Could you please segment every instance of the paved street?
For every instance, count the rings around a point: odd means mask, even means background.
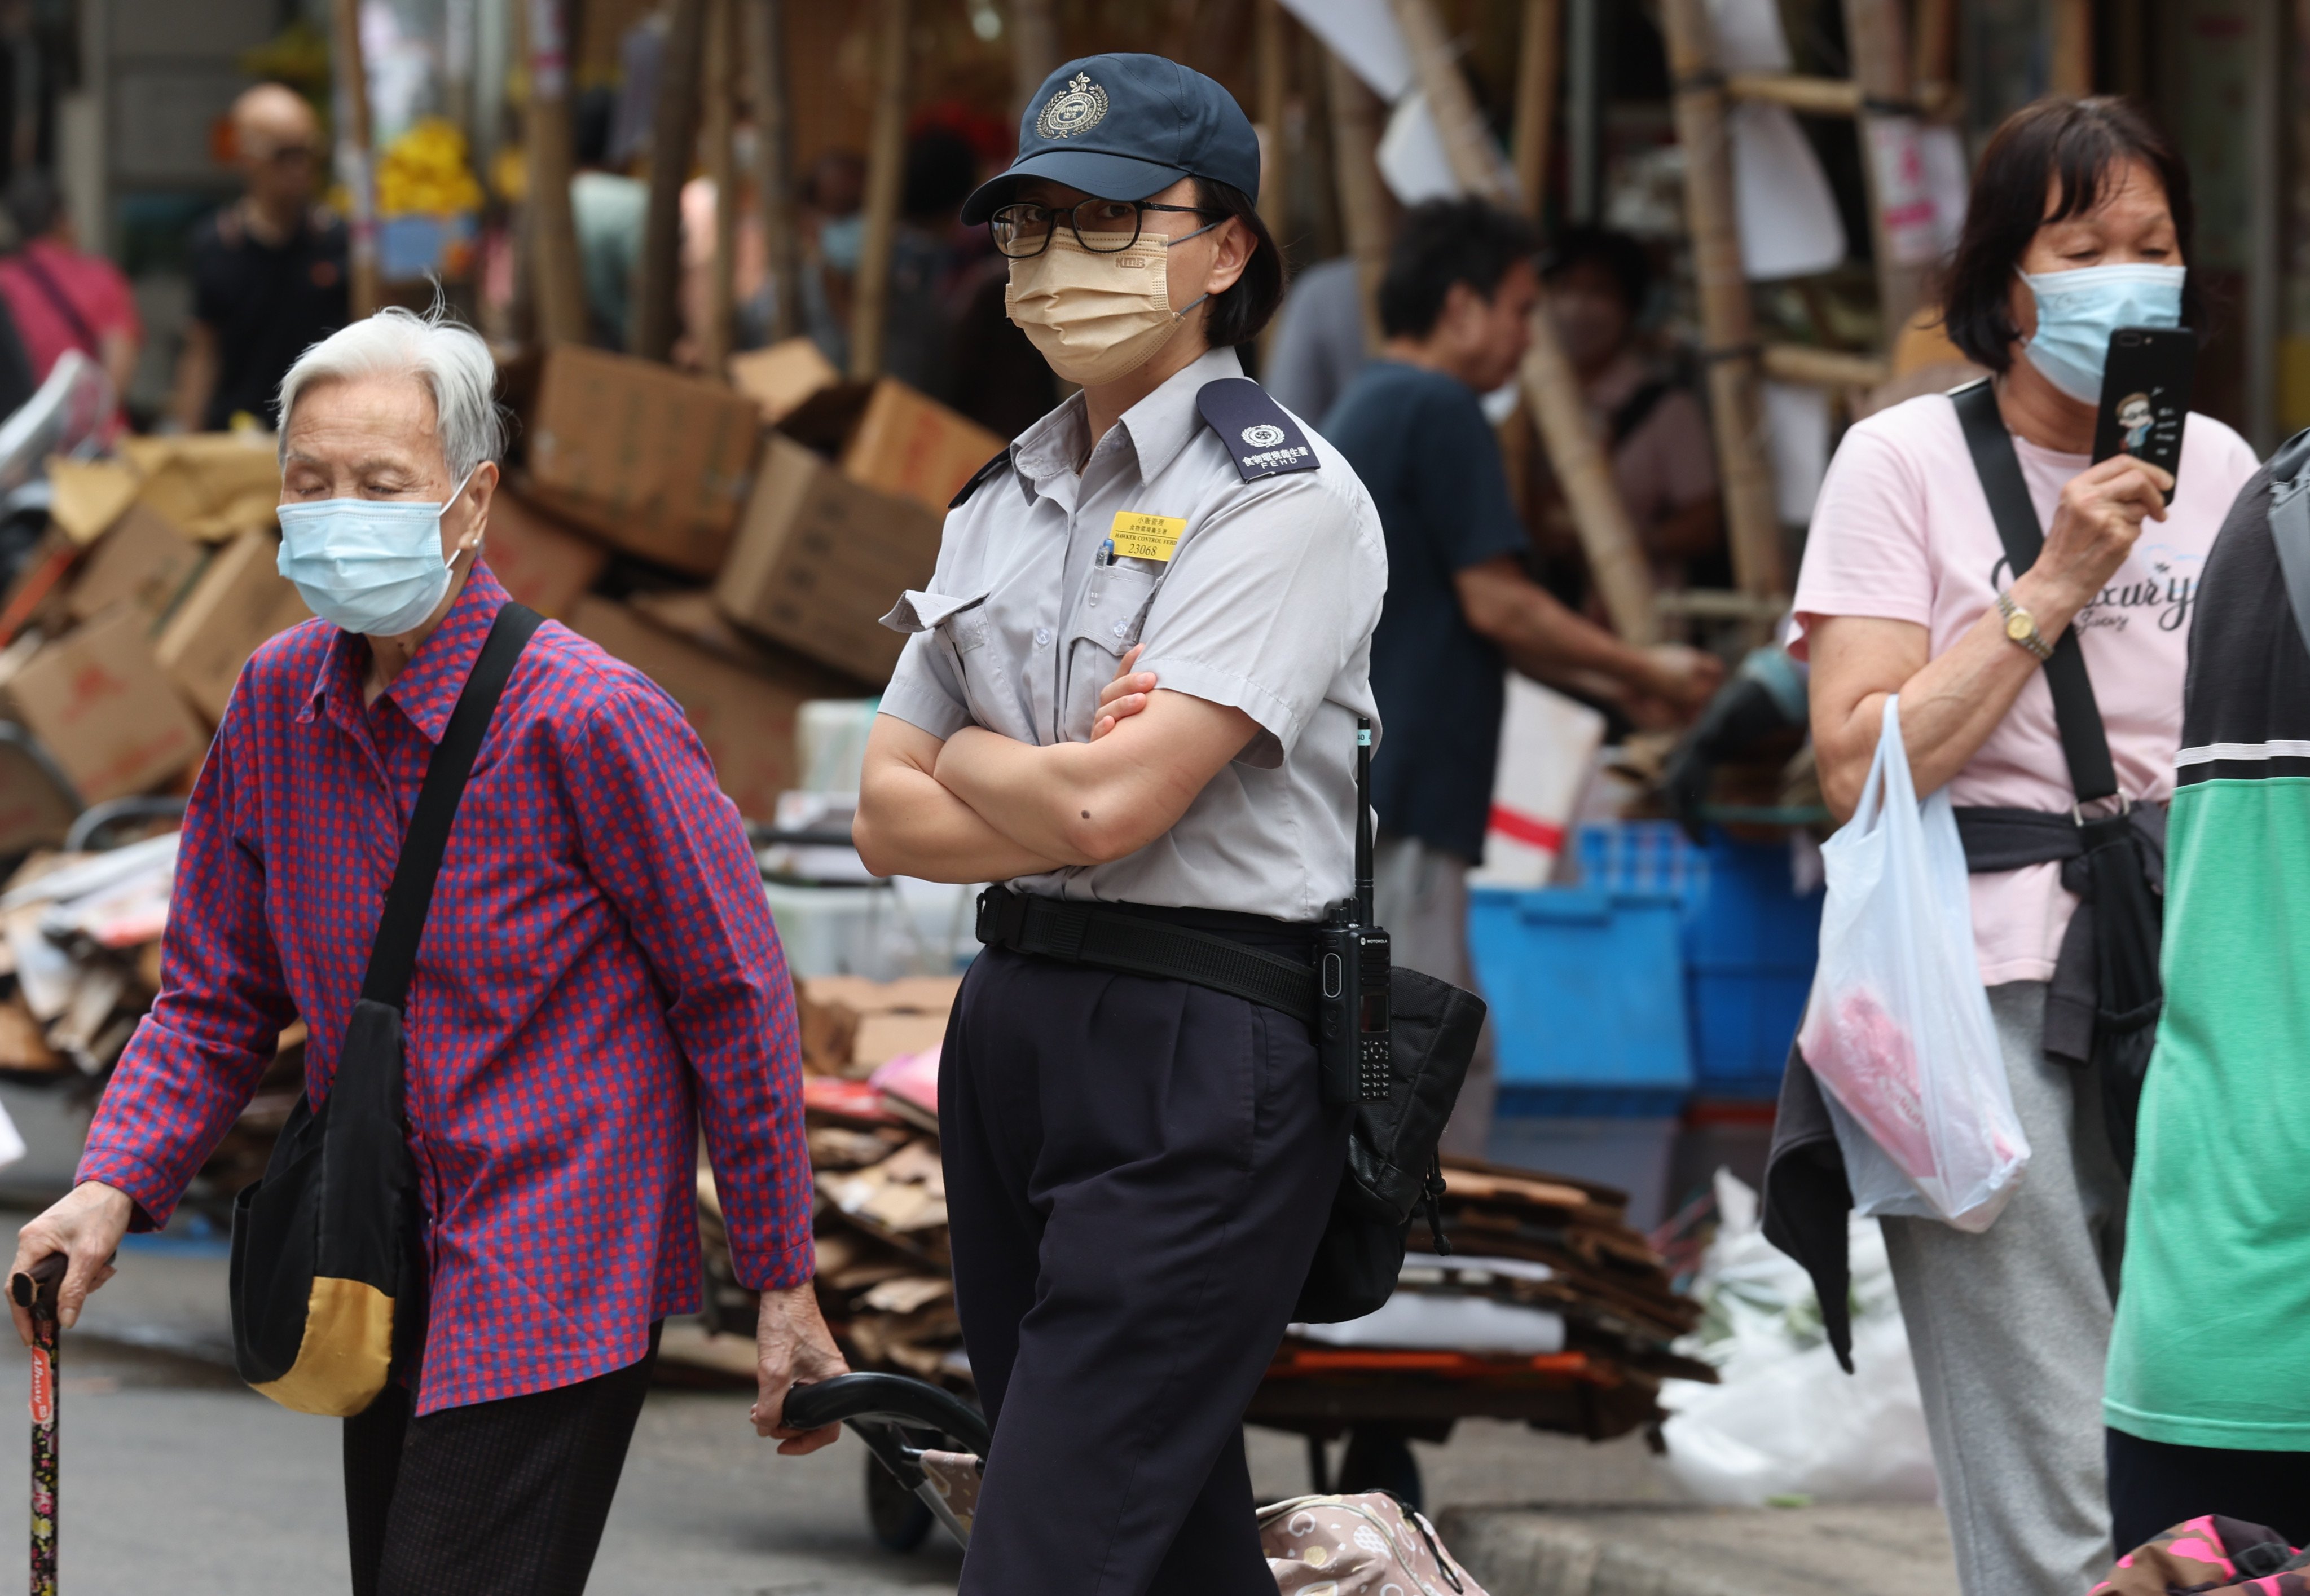
[[[68,1339],[64,1359],[62,1574],[73,1595],[301,1596],[344,1586],[335,1423],[290,1413],[247,1392],[215,1361],[227,1345],[220,1249],[125,1251],[121,1276],[95,1297],[81,1331]],[[960,1553],[937,1537],[910,1557],[883,1553],[869,1540],[862,1509],[863,1449],[853,1439],[806,1461],[778,1459],[751,1433],[742,1393],[660,1389],[647,1407],[592,1586],[602,1596],[681,1592],[708,1596],[881,1596],[953,1589]],[[1655,1500],[1667,1495],[1635,1436],[1600,1448],[1497,1424],[1467,1424],[1446,1447],[1419,1447],[1432,1504]],[[1305,1449],[1295,1438],[1252,1431],[1255,1485],[1264,1499],[1307,1490]],[[25,1364],[10,1354],[0,1386],[0,1414],[22,1415]],[[24,1447],[1,1439],[9,1454],[0,1489],[21,1502]]]

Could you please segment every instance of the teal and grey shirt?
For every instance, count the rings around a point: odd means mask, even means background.
[[[2184,730],[2169,822],[2163,958],[2166,1005],[2141,1109],[2124,1271],[2107,1376],[2104,1414],[2109,1427],[2157,1443],[2249,1451],[2310,1451],[2310,654],[2296,625],[2268,523],[2270,472],[2264,467],[2241,491],[2206,563],[2190,646]]]

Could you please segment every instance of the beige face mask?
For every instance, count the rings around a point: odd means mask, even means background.
[[[1060,377],[1087,388],[1113,381],[1144,365],[1175,335],[1184,316],[1208,295],[1175,312],[1170,306],[1167,268],[1168,246],[1211,230],[1205,227],[1175,240],[1142,238],[1128,250],[1106,255],[1086,249],[1067,228],[1060,225],[1042,255],[1011,261],[1006,310]]]

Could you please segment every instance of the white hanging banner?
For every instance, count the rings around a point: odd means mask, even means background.
[[[1408,207],[1429,200],[1455,198],[1462,193],[1438,127],[1423,92],[1414,89],[1397,102],[1376,151],[1376,161],[1384,181],[1399,203]]]
[[[1785,73],[1793,64],[1776,0],[1711,0],[1710,9],[1718,70],[1727,73],[1742,72]]]
[[[1416,74],[1411,53],[1388,0],[1282,0],[1283,4],[1328,48],[1336,55],[1386,103],[1394,106],[1411,87]]]
[[[1778,517],[1785,525],[1802,526],[1809,524],[1828,463],[1831,426],[1828,388],[1767,380],[1760,385],[1764,421],[1768,437]]]
[[[1816,273],[1834,268],[1846,257],[1847,239],[1828,181],[1793,115],[1786,107],[1747,101],[1729,108],[1726,119],[1731,139],[1736,219],[1745,275],[1755,282]]]
[[[1893,263],[1905,266],[1928,265],[1941,255],[1939,218],[1917,121],[1907,117],[1865,117],[1863,125],[1876,186],[1885,247]]]

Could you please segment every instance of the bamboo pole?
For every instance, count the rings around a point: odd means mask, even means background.
[[[803,325],[800,282],[803,261],[792,195],[792,134],[784,0],[751,0],[747,8],[747,47],[751,73],[760,221],[765,239],[767,265],[773,280],[770,337],[773,343],[799,334]]]
[[[1262,151],[1264,166],[1258,199],[1259,210],[1270,233],[1281,246],[1287,231],[1289,172],[1285,127],[1288,108],[1290,74],[1285,18],[1280,0],[1258,0],[1255,25],[1255,46],[1261,124],[1266,135]]]
[[[1870,388],[1888,381],[1892,374],[1889,360],[1880,356],[1854,354],[1804,345],[1766,344],[1760,352],[1764,374],[1777,380],[1828,387]]]
[[[1863,96],[1860,84],[1853,80],[1782,73],[1733,73],[1725,77],[1724,91],[1733,99],[1778,104],[1802,114],[1854,117],[1861,110]]]
[[[1957,91],[1954,73],[1957,13],[1955,0],[1916,0],[1914,17],[1915,37],[1913,57],[1916,96],[1924,108],[1931,115],[1941,116],[1949,109]]]
[[[881,374],[884,360],[885,322],[903,171],[910,0],[879,0],[876,8],[876,96],[871,125],[868,165],[864,199],[864,224],[861,259],[855,286],[848,376],[855,381],[871,380]]]
[[[1463,191],[1511,209],[1520,208],[1521,201],[1511,175],[1502,165],[1463,74],[1459,71],[1451,44],[1429,0],[1394,0],[1394,10],[1415,66],[1415,80],[1425,97],[1455,178]]]
[[[1729,138],[1724,121],[1724,97],[1714,80],[1715,51],[1706,0],[1663,0],[1663,10],[1678,136],[1686,156],[1685,192],[1706,351],[1711,412],[1736,582],[1741,591],[1760,596],[1781,596],[1788,591],[1777,507],[1763,433],[1753,320],[1734,218]]]
[[[370,113],[359,18],[359,0],[334,0],[332,20],[337,117],[336,165],[351,199],[348,299],[350,316],[358,320],[375,313],[379,300],[374,165]]]
[[[1008,21],[1012,40],[1014,93],[1022,116],[1044,82],[1062,63],[1061,48],[1052,0],[1010,0]]]
[[[570,195],[574,150],[570,115],[564,0],[529,0],[522,13],[527,33],[528,98],[525,114],[525,140],[527,168],[525,204],[538,336],[544,346],[586,342],[589,321]]]
[[[1326,80],[1337,186],[1347,249],[1357,263],[1367,351],[1376,351],[1381,342],[1376,306],[1377,287],[1385,271],[1393,224],[1393,201],[1383,185],[1376,162],[1385,111],[1372,91],[1335,55],[1326,52]]]
[[[681,195],[695,151],[707,0],[672,0],[651,134],[647,203],[635,292],[630,351],[644,359],[663,361],[670,357],[679,325]]]
[[[1542,214],[1557,109],[1557,97],[1561,71],[1561,0],[1525,0],[1515,100],[1514,164],[1526,213],[1536,218]]]
[[[2092,93],[2093,63],[2092,19],[2090,0],[2053,0],[2050,5],[2051,47],[2049,56],[2048,89],[2052,94],[2080,98]]]
[[[707,163],[715,199],[711,270],[708,306],[699,350],[703,370],[712,377],[723,377],[734,344],[735,273],[739,196],[734,145],[735,118],[734,0],[708,0],[704,64],[706,79],[705,137]]]
[[[1930,258],[1902,261],[1888,225],[1884,160],[1899,160],[1903,151],[1914,157],[1917,126],[1914,117],[1885,114],[1870,107],[1905,104],[1911,88],[1901,0],[1845,0],[1844,9],[1849,56],[1861,100],[1858,120],[1868,189],[1882,343],[1888,349],[1907,324],[1922,299]]]

